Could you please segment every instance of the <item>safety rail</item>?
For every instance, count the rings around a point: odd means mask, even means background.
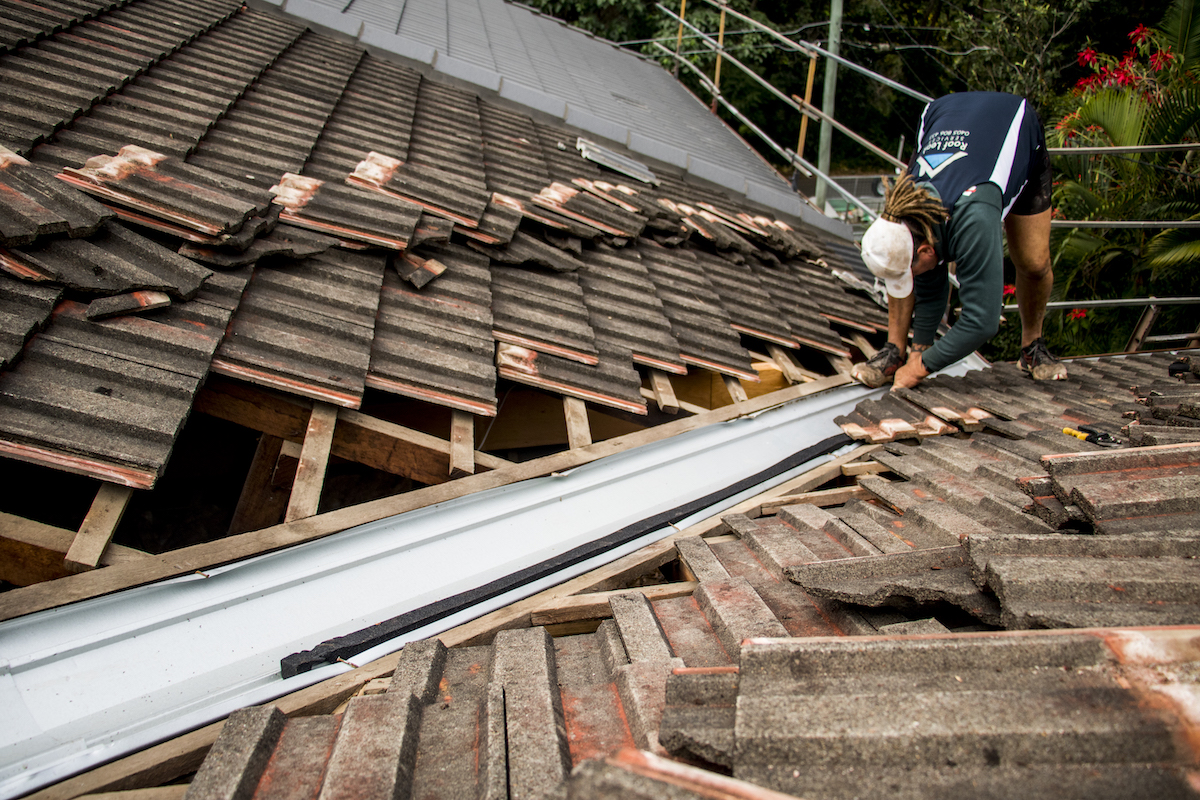
[[[1134,329],[1123,352],[1137,352],[1145,344],[1165,344],[1169,342],[1186,342],[1185,346],[1189,348],[1200,346],[1200,326],[1193,332],[1148,336],[1150,331],[1165,307],[1187,305],[1200,305],[1200,297],[1151,297],[1080,301],[1058,301],[1047,303],[1046,311],[1081,309],[1085,310],[1107,308],[1132,307],[1143,307],[1144,311]],[[1018,311],[1019,307],[1015,304],[1005,304],[1001,310],[1005,312]]]
[[[680,24],[674,52],[656,40],[653,45],[677,64],[687,67],[712,97],[712,110],[721,105],[783,159],[808,177],[816,177],[873,221],[879,215],[858,197],[802,156],[810,118],[839,131],[893,168],[903,171],[908,164],[866,139],[811,103],[817,57],[823,57],[902,93],[927,103],[934,99],[812,43],[795,41],[754,19],[731,8],[721,0],[701,0],[721,11],[720,26],[717,40],[685,19],[687,0],[682,0],[678,14],[658,2],[655,7]],[[724,43],[726,14],[732,16],[787,48],[810,57],[804,97],[786,94],[727,52]],[[720,89],[721,64],[728,61],[782,102],[801,114],[798,148],[792,150],[779,144],[724,97]],[[1051,302],[1046,310],[1107,308],[1139,306],[1145,308],[1124,351],[1135,352],[1145,344],[1185,342],[1187,347],[1200,347],[1200,327],[1195,332],[1150,336],[1150,331],[1165,307],[1200,304],[1200,298],[1187,297],[1165,298],[1150,297],[1134,299]],[[1155,145],[1048,147],[1049,155],[1057,157],[1077,157],[1200,150],[1200,142]],[[1083,228],[1135,229],[1200,228],[1200,220],[1077,220],[1051,219],[1051,227],[1060,229]],[[685,28],[717,58],[711,79],[680,52]],[[1016,305],[1003,306],[1004,311],[1018,310]]]

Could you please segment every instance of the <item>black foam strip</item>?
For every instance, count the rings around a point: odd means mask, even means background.
[[[561,570],[670,524],[851,442],[850,437],[839,433],[792,455],[756,474],[688,503],[641,520],[608,535],[487,584],[383,621],[355,632],[323,642],[312,649],[291,654],[281,659],[282,678],[289,678],[317,667],[351,657],[395,637],[437,621],[459,611]]]

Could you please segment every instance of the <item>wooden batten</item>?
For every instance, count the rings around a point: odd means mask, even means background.
[[[865,499],[871,496],[868,491],[856,485],[785,496],[762,504],[760,508],[760,515],[773,515],[781,508],[789,505],[810,504],[822,507],[842,505],[855,499]]]
[[[649,374],[650,386],[652,393],[652,398],[656,403],[661,411],[672,414],[678,413],[680,405],[668,374],[660,370],[651,369]]]
[[[613,616],[609,600],[612,596],[631,592],[643,594],[648,600],[661,600],[691,595],[699,584],[693,581],[573,595],[553,600],[531,612],[531,625],[535,626],[603,619]]]
[[[725,386],[734,403],[744,402],[748,397],[745,389],[737,378],[727,375],[722,375]]]
[[[586,405],[583,400],[572,397],[563,397],[564,414],[567,431],[568,447],[574,449],[587,446],[593,443],[587,412]]]
[[[326,403],[317,403],[312,410],[296,475],[285,516],[285,523],[313,516],[317,513],[337,423],[339,409]]]
[[[862,333],[855,332],[850,335],[849,339],[863,354],[868,359],[872,358],[877,353],[877,349],[872,345]]]
[[[830,365],[840,374],[849,375],[852,367],[852,363],[849,358],[841,356],[837,356],[830,354],[825,354]]]
[[[349,409],[339,409],[338,420],[331,449],[331,455],[430,485],[442,483],[450,479],[450,442],[445,440]],[[217,378],[210,381],[197,397],[196,410],[295,443],[303,443],[311,404],[267,390]],[[476,469],[490,470],[507,465],[508,461],[477,452],[472,456]]]
[[[842,467],[842,475],[849,477],[855,477],[866,474],[877,474],[888,471],[888,467],[878,462],[870,461],[847,464]]]
[[[276,524],[281,520],[286,509],[291,485],[290,480],[287,489],[281,489],[275,485],[274,476],[285,440],[263,432],[259,439],[255,454],[229,527],[228,534],[238,534]]]
[[[133,488],[103,482],[100,487],[91,507],[64,558],[64,566],[68,572],[79,572],[95,569],[100,563],[101,557],[111,541],[133,494]]]
[[[803,383],[818,379],[823,376],[801,367],[788,349],[775,344],[768,344],[767,348],[771,359],[779,368],[788,382],[792,384]]]
[[[65,556],[78,534],[74,531],[60,528],[10,514],[0,513],[0,579],[17,586],[28,586],[65,577],[72,574],[65,566]],[[144,552],[120,545],[109,543],[100,556],[99,566],[106,566],[134,561],[146,557]]]
[[[453,410],[452,415],[449,448],[449,477],[459,477],[475,473],[474,428],[474,416],[463,411]]]

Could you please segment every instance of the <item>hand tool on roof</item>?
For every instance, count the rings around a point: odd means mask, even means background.
[[[1122,443],[1109,433],[1100,431],[1094,427],[1081,425],[1078,430],[1067,427],[1063,427],[1063,433],[1094,444],[1097,444],[1103,447],[1119,447]]]

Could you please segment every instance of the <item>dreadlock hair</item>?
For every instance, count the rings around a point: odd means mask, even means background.
[[[950,213],[924,188],[917,185],[910,174],[906,173],[896,180],[889,182],[885,179],[885,200],[880,217],[892,222],[906,224],[915,235],[930,243],[936,242],[933,232],[933,226],[948,218]]]

